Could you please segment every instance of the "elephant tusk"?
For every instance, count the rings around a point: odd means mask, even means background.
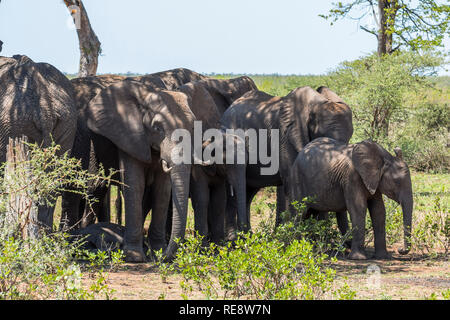
[[[230,185],[230,193],[231,197],[234,197],[234,191],[233,186]]]
[[[171,173],[169,172],[173,169],[172,168],[171,166],[169,169],[168,164],[165,160],[161,160],[162,168],[165,173]]]
[[[203,166],[209,166],[213,164],[214,163],[210,160],[204,161],[200,159],[195,157],[194,160],[194,164],[197,164]]]

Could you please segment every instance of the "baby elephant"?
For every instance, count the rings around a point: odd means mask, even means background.
[[[329,138],[318,138],[309,143],[298,155],[292,168],[288,185],[290,202],[301,200],[308,196],[306,204],[309,209],[321,212],[344,212],[348,209],[353,227],[350,259],[367,259],[364,250],[365,216],[368,208],[370,214],[374,231],[375,253],[375,258],[380,259],[389,257],[386,247],[385,230],[385,208],[382,193],[402,205],[404,230],[404,248],[399,250],[399,254],[407,254],[410,248],[410,244],[413,202],[412,187],[410,173],[407,164],[403,161],[400,148],[395,148],[396,158],[375,142],[366,140],[356,144],[348,145]],[[338,215],[338,223],[342,233],[342,227],[345,223],[346,215]]]

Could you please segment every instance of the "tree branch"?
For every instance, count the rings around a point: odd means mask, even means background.
[[[360,29],[373,35],[378,39],[378,35],[376,31],[365,28],[367,27],[361,26],[360,25]]]

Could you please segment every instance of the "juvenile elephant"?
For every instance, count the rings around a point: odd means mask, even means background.
[[[332,211],[342,212],[348,210],[353,225],[350,259],[366,259],[364,248],[365,218],[367,209],[369,209],[374,231],[375,251],[375,258],[388,258],[388,253],[386,248],[385,231],[385,208],[382,196],[383,194],[402,205],[404,230],[404,248],[398,252],[404,254],[409,253],[413,205],[413,198],[410,174],[407,164],[403,161],[400,150],[396,149],[396,157],[392,155],[377,143],[366,140],[356,144],[348,145],[330,138],[318,138],[307,145],[298,155],[292,168],[288,184],[290,189],[289,196],[291,201],[296,200],[300,201],[306,197],[312,197],[307,202],[307,207],[321,212]]]
[[[48,147],[52,144],[52,140],[61,147],[58,152],[60,155],[71,150],[73,145],[77,122],[77,117],[74,98],[73,88],[67,77],[50,64],[33,62],[29,57],[22,55],[16,55],[11,58],[5,57],[0,57],[0,114],[0,162],[4,162],[6,158],[6,149],[8,142],[8,138],[27,136],[29,142],[38,144],[43,148]],[[53,208],[39,207],[38,220],[51,229],[53,225]]]
[[[246,206],[249,217],[251,201],[259,189],[268,186],[280,186],[278,194],[281,199],[276,200],[285,207],[284,193],[290,169],[298,154],[307,143],[318,137],[329,137],[348,144],[353,132],[351,109],[336,94],[326,87],[320,87],[317,91],[307,86],[296,88],[284,97],[275,97],[261,91],[255,90],[249,92],[237,100],[226,110],[221,119],[221,123],[224,128],[241,129],[246,133],[253,129],[259,134],[261,129],[269,131],[274,129],[278,134],[278,140],[273,141],[270,134],[258,137],[258,142],[248,154],[249,162],[246,169],[247,201]],[[272,174],[263,173],[260,169],[268,167],[260,160],[259,153],[261,144],[266,145],[273,158],[279,157],[279,169]],[[226,214],[227,234],[233,234],[236,229],[235,223],[236,210],[230,205]],[[283,210],[277,207],[277,223],[280,219],[278,214]],[[255,155],[259,155],[256,160],[250,161]],[[271,150],[272,146],[276,148]]]
[[[165,256],[172,258],[177,247],[175,240],[184,238],[186,224],[191,165],[186,163],[174,163],[171,153],[177,143],[172,140],[172,133],[177,129],[183,129],[192,135],[195,118],[188,105],[188,97],[184,93],[165,90],[155,90],[144,84],[127,78],[104,89],[89,103],[87,124],[90,130],[109,139],[118,148],[118,157],[121,180],[125,185],[123,192],[125,204],[125,223],[124,250],[127,262],[145,262],[145,256],[142,249],[143,237],[142,231],[145,212],[143,212],[144,195],[149,189],[152,212],[152,219],[149,231],[149,241],[153,250],[165,249]],[[170,190],[172,190],[173,213],[171,237],[166,249],[165,229],[167,210],[170,199]]]
[[[206,166],[194,165],[192,169],[191,184],[191,195],[192,203],[195,214],[195,229],[203,236],[207,236],[209,231],[212,240],[216,242],[224,239],[224,231],[225,213],[227,202],[227,182],[232,190],[232,200],[237,200],[237,212],[239,229],[245,229],[249,224],[245,203],[246,194],[245,177],[245,157],[243,163],[238,163],[238,150],[243,150],[242,142],[237,137],[229,135],[221,130],[217,130],[218,137],[214,137],[223,142],[222,148],[223,158],[218,161],[222,162]],[[256,86],[250,78],[245,76],[232,79],[209,79],[187,83],[180,87],[180,91],[186,93],[189,98],[189,105],[197,120],[202,122],[203,135],[209,129],[220,129],[220,118],[225,110],[237,99],[250,90],[255,90]],[[227,147],[235,149],[232,163],[227,163],[226,159]],[[214,142],[210,139],[203,144],[203,148],[212,147]],[[231,145],[226,145],[227,140]]]

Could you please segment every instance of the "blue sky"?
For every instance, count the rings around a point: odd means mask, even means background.
[[[376,50],[376,38],[360,29],[355,21],[341,20],[333,26],[317,15],[326,13],[331,7],[332,0],[228,0],[224,1],[204,0],[83,0],[93,27],[102,44],[103,53],[99,61],[98,73],[122,73],[126,72],[149,73],[183,66],[204,73],[323,74],[337,66],[340,62],[357,58]],[[4,43],[1,55],[26,54],[36,61],[47,61],[66,73],[78,72],[79,52],[76,31],[67,25],[71,18],[62,0],[42,0],[38,1],[30,0],[3,0],[0,4],[0,38]],[[450,46],[447,38],[446,49]]]

